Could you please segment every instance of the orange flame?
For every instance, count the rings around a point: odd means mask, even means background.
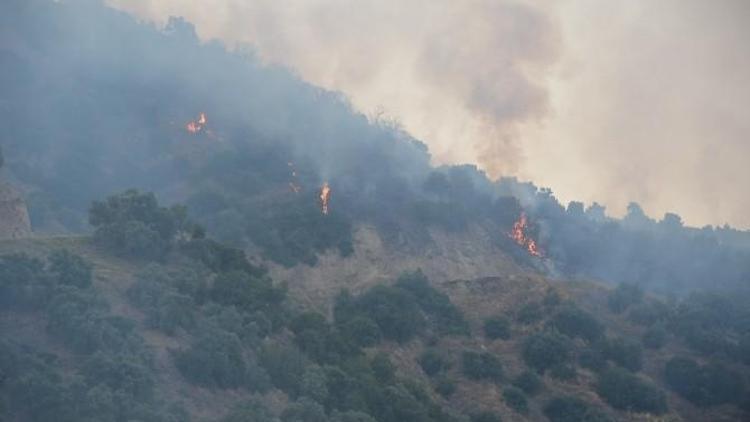
[[[321,210],[324,215],[328,215],[329,211],[329,202],[331,193],[331,189],[328,183],[329,182],[325,182],[322,187],[320,192]]]
[[[541,250],[538,246],[535,240],[527,236],[525,232],[528,227],[528,222],[526,214],[522,212],[518,220],[515,222],[511,231],[508,235],[520,246],[525,248],[531,256],[539,257],[543,257],[543,254]]]
[[[193,134],[203,131],[203,130],[207,124],[207,118],[205,113],[201,112],[197,120],[188,122],[185,127],[187,131]]]

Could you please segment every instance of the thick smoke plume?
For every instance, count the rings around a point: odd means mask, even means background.
[[[202,40],[219,39],[230,44],[250,44],[265,61],[290,67],[309,83],[343,92],[359,110],[372,117],[398,120],[408,132],[427,143],[436,163],[477,163],[493,177],[512,174],[553,188],[561,198],[603,202],[613,214],[622,215],[629,201],[639,201],[649,214],[657,216],[677,209],[691,225],[728,223],[750,228],[750,195],[737,184],[750,179],[750,168],[742,160],[750,154],[748,135],[750,84],[749,6],[746,1],[648,0],[605,2],[594,0],[556,2],[493,0],[451,1],[376,1],[312,0],[308,1],[224,0],[209,2],[170,0],[109,0],[110,4],[148,20],[165,23],[170,15],[183,16],[194,23]]]

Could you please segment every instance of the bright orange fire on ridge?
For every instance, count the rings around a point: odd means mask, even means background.
[[[207,123],[207,118],[205,113],[201,112],[197,120],[188,122],[186,125],[186,130],[189,132],[194,134],[202,131],[205,127]]]
[[[331,193],[331,189],[328,183],[329,182],[325,182],[322,187],[320,192],[321,210],[324,215],[327,215],[329,212],[329,202]]]
[[[535,240],[527,236],[525,232],[528,227],[528,222],[526,214],[522,212],[518,220],[514,223],[513,228],[509,235],[518,245],[525,248],[531,256],[543,257],[543,253],[539,248]]]

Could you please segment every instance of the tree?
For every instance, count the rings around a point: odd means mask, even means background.
[[[636,341],[623,338],[615,338],[602,341],[602,345],[604,356],[620,366],[634,372],[641,369],[643,360],[643,354],[641,345]]]
[[[610,405],[614,408],[622,410],[631,410],[639,412],[647,412],[657,414],[661,414],[667,411],[666,395],[657,386],[652,383],[621,368],[613,367],[600,374],[597,384],[597,393]]]
[[[497,356],[488,352],[464,351],[462,355],[463,373],[469,378],[475,380],[486,380],[494,382],[498,382],[503,381],[504,375],[502,364]]]
[[[643,297],[643,291],[641,287],[634,284],[624,283],[620,283],[610,294],[608,298],[608,306],[611,311],[618,314],[622,312],[632,305],[640,302]]]
[[[92,282],[92,265],[81,257],[72,253],[67,250],[59,250],[51,254],[48,259],[50,272],[55,275],[58,283],[64,285],[69,285],[81,288],[85,288],[90,286]]]
[[[511,325],[510,320],[504,316],[498,315],[485,319],[483,326],[484,332],[486,337],[493,340],[497,339],[510,340],[511,333],[510,329]]]
[[[514,410],[519,413],[524,414],[528,413],[528,405],[526,397],[522,390],[514,387],[507,387],[503,392],[503,398],[507,405]]]
[[[541,379],[535,372],[527,370],[518,375],[513,381],[513,385],[523,391],[528,395],[533,396],[537,394],[541,389],[543,385]]]
[[[579,337],[589,342],[593,342],[601,338],[604,333],[604,327],[592,314],[574,306],[566,306],[559,311],[552,319],[549,324],[553,328],[562,334],[572,338]]]
[[[608,416],[600,410],[594,407],[585,401],[579,398],[571,396],[557,396],[548,401],[543,410],[546,417],[552,422],[613,422],[616,420]]]
[[[548,331],[531,334],[524,342],[522,348],[522,356],[527,365],[542,373],[546,370],[554,366],[567,363],[571,359],[572,345],[569,339],[554,331]]]
[[[142,193],[136,190],[130,190],[109,197],[104,201],[93,201],[89,211],[89,222],[95,228],[94,241],[121,255],[146,259],[160,259],[172,249],[179,237],[186,236],[191,226],[187,219],[187,209],[183,206],[161,207],[153,193]]]
[[[426,349],[417,360],[425,374],[431,377],[437,375],[438,373],[446,371],[450,367],[449,363],[440,352],[434,349]]]

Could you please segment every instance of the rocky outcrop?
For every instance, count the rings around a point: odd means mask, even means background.
[[[15,239],[30,236],[31,232],[30,220],[26,204],[22,196],[13,187],[6,183],[0,181],[0,239]]]

